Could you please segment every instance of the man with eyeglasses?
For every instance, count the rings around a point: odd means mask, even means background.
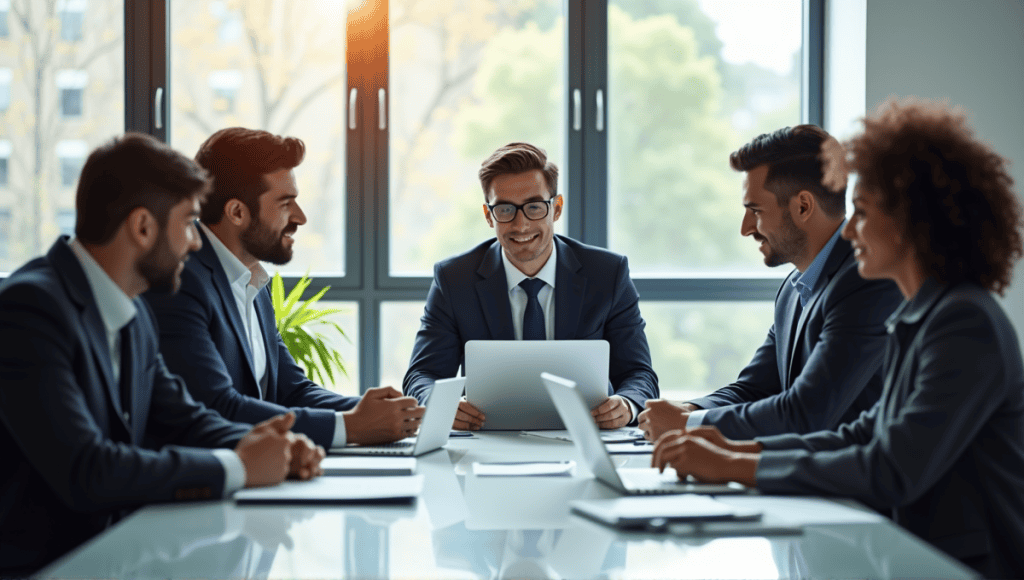
[[[496,239],[486,241],[466,252],[435,264],[435,273],[403,386],[404,392],[424,403],[436,379],[452,377],[464,362],[464,345],[469,340],[537,340],[604,339],[610,343],[610,381],[614,393],[591,411],[599,428],[612,429],[635,423],[647,399],[659,397],[657,377],[651,366],[651,358],[638,303],[638,293],[629,276],[626,257],[554,234],[554,223],[562,215],[563,199],[556,190],[558,170],[542,149],[526,143],[512,143],[500,148],[482,163],[479,176],[485,197],[483,210],[486,221],[496,232]],[[455,430],[479,430],[487,417],[466,400],[461,401],[454,423]]]

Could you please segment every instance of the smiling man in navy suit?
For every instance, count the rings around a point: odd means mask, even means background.
[[[638,303],[639,294],[629,276],[626,257],[554,234],[554,224],[561,216],[564,200],[556,191],[558,170],[540,148],[524,143],[512,143],[501,148],[483,162],[479,175],[485,198],[484,217],[497,235],[467,252],[435,264],[434,277],[403,386],[404,392],[424,401],[436,379],[453,377],[464,362],[464,345],[469,340],[531,340],[606,339],[610,344],[610,382],[614,392],[591,412],[600,428],[618,428],[633,422],[647,399],[657,397],[659,392]],[[460,404],[454,424],[455,429],[481,429],[487,417],[464,399]]]
[[[132,509],[146,503],[227,498],[238,488],[279,483],[289,472],[304,479],[315,475],[324,454],[304,437],[288,432],[295,417],[282,414],[256,426],[232,423],[193,400],[180,378],[169,373],[160,355],[153,313],[138,295],[150,287],[176,288],[184,260],[201,245],[193,221],[208,187],[206,173],[187,158],[149,136],[130,133],[96,149],[84,164],[76,193],[76,238],[58,238],[47,254],[23,265],[0,285],[0,466],[0,576],[25,576],[99,532]]]
[[[729,156],[732,169],[746,173],[743,201],[745,210],[740,233],[757,241],[766,266],[795,265],[776,295],[774,321],[766,339],[736,381],[704,397],[687,402],[650,401],[640,417],[640,427],[652,441],[668,430],[713,425],[729,437],[749,438],[782,433],[806,433],[834,428],[870,408],[881,394],[881,368],[886,334],[884,322],[902,300],[897,287],[888,280],[864,280],[858,274],[853,249],[839,234],[845,221],[845,181],[835,191],[822,186],[822,169],[819,154],[823,144],[835,139],[815,125],[800,125],[761,135]]]
[[[371,389],[361,398],[342,396],[313,383],[289,353],[276,327],[267,274],[260,261],[286,265],[292,258],[293,233],[307,220],[299,203],[294,170],[304,159],[305,145],[300,139],[274,135],[265,131],[234,127],[215,132],[200,148],[195,160],[213,176],[212,191],[203,203],[199,231],[203,246],[184,267],[180,292],[174,294],[151,292],[145,294],[159,321],[161,350],[170,369],[185,379],[195,397],[231,420],[255,422],[289,411],[297,415],[293,429],[325,447],[341,447],[349,443],[374,444],[394,441],[415,434],[425,409],[389,386]]]

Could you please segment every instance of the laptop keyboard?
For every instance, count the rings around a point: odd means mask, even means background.
[[[411,448],[415,443],[415,441],[400,441],[391,443],[371,446],[374,447],[372,448],[385,450],[388,449],[402,449]]]

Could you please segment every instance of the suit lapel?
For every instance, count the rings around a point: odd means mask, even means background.
[[[225,312],[236,338],[240,345],[246,361],[248,369],[255,382],[255,374],[253,356],[237,305],[224,269],[209,240],[202,228],[198,228],[201,236],[203,244],[199,251],[193,253],[194,258],[199,260],[204,266],[210,270],[214,288],[221,302],[221,310]]]
[[[141,393],[136,391],[144,382],[141,376],[142,366],[138,349],[140,340],[137,317],[127,325],[127,331],[123,336],[123,340],[128,344],[122,343],[122,359],[121,388],[125,389],[128,394],[131,421],[131,425],[126,425],[132,434],[132,443],[140,443],[141,435],[144,429],[144,415],[141,411]]]
[[[82,326],[95,361],[101,373],[101,379],[105,385],[108,396],[119,420],[124,424],[123,411],[120,399],[119,386],[114,382],[111,357],[104,324],[84,271],[73,251],[68,244],[68,236],[63,236],[51,247],[46,258],[53,264],[55,272],[61,277],[66,293],[76,305],[81,313]]]
[[[554,242],[557,254],[555,296],[555,324],[554,339],[559,340],[568,340],[576,338],[576,334],[583,304],[583,298],[587,281],[586,277],[579,273],[582,267],[575,254],[568,246],[556,236]]]
[[[795,357],[800,345],[806,323],[808,319],[835,278],[835,274],[846,259],[852,252],[852,248],[849,242],[839,238],[828,257],[822,272],[823,281],[819,283],[822,287],[811,299],[801,313],[792,342],[787,367],[787,378],[791,371]],[[799,300],[798,292],[794,292]],[[787,380],[785,385],[789,384]]]
[[[263,336],[266,354],[266,371],[267,382],[265,400],[276,401],[276,382],[279,364],[277,347],[278,337],[276,322],[272,303],[268,293],[269,285],[260,291],[255,299],[255,308]]]
[[[789,385],[789,379],[791,355],[795,347],[795,331],[798,324],[798,317],[802,315],[799,308],[799,294],[790,282],[791,276],[785,279],[783,283],[783,289],[780,293],[780,299],[785,301],[780,306],[780,312],[782,316],[776,319],[777,344],[783,349],[777,359],[781,383],[784,387]]]
[[[496,239],[485,255],[477,272],[483,279],[477,282],[475,286],[483,315],[493,340],[515,340],[514,329],[512,322],[511,309],[507,282],[500,254],[502,249]]]

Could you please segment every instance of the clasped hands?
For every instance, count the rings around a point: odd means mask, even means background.
[[[322,474],[321,462],[326,454],[323,448],[315,444],[305,434],[297,434],[290,431],[295,422],[295,414],[291,412],[273,417],[254,426],[236,445],[235,451],[241,460],[245,469],[245,487],[252,487],[272,485],[282,482],[287,476],[302,480],[308,480]]]
[[[614,429],[626,426],[632,420],[632,411],[628,402],[621,396],[613,395],[591,410],[591,414],[600,429]],[[486,418],[485,414],[472,404],[470,404],[464,395],[460,401],[452,429],[473,431],[481,429]]]

